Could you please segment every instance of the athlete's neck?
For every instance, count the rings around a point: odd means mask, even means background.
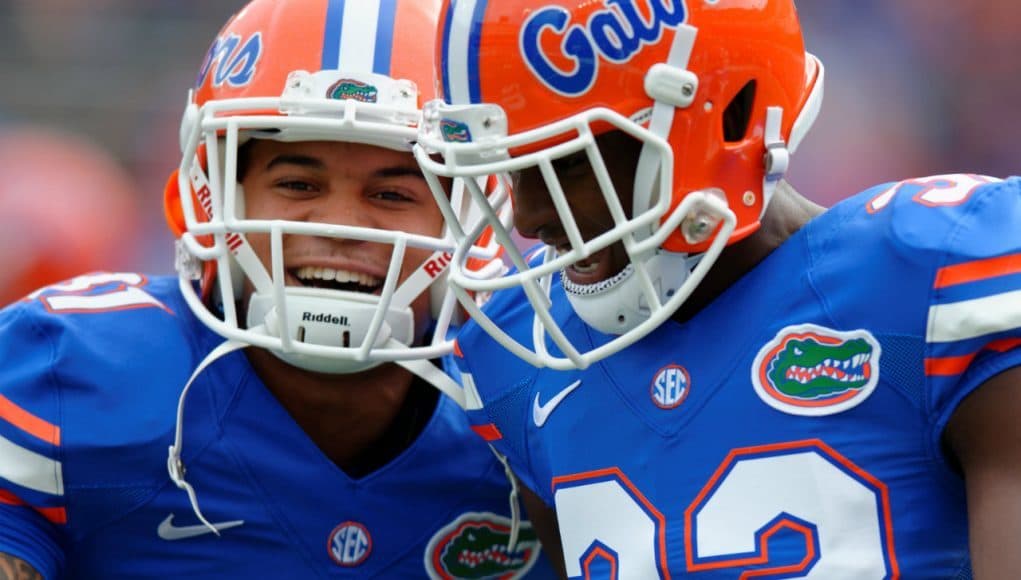
[[[672,317],[675,321],[683,323],[691,318],[752,269],[814,217],[824,212],[825,208],[805,198],[784,181],[780,181],[758,230],[745,239],[727,247],[689,298]]]
[[[412,443],[432,414],[438,395],[435,389],[416,380],[410,372],[394,364],[384,364],[364,372],[344,375],[333,375],[311,372],[288,365],[266,350],[248,347],[245,352],[255,371],[281,404],[316,444],[339,468],[352,477],[361,477],[388,463]]]

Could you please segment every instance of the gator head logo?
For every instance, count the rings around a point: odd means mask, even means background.
[[[353,100],[368,103],[373,103],[377,102],[378,96],[378,90],[375,86],[353,79],[341,79],[334,83],[327,91],[327,98],[335,100]]]
[[[471,133],[469,127],[464,123],[448,119],[442,119],[440,123],[440,128],[442,137],[445,142],[466,143],[470,143],[472,139]]]
[[[840,331],[810,324],[785,327],[758,352],[752,367],[752,381],[757,393],[766,403],[780,411],[797,415],[814,416],[833,414],[852,408],[868,398],[878,383],[881,348],[877,340],[866,330]]]
[[[474,579],[510,580],[522,577],[530,570],[538,558],[540,547],[534,531],[527,521],[522,521],[517,544],[512,551],[507,549],[511,528],[511,519],[491,513],[468,512],[463,514],[439,531],[431,538],[424,555],[426,569],[433,580]]]

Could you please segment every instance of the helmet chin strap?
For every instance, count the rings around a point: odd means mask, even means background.
[[[372,348],[398,349],[409,346],[413,340],[413,316],[410,306],[400,306],[397,293],[378,332],[373,332],[373,322],[379,310],[378,297],[348,291],[290,287],[285,290],[285,304],[293,335],[303,335],[305,343],[338,347],[348,346],[344,341],[349,340],[351,344],[362,344],[364,340],[374,337]],[[293,366],[316,372],[341,375],[362,372],[378,366],[384,362],[379,360],[354,360],[269,349],[276,357]],[[410,359],[393,361],[450,397],[463,408],[465,401],[463,389],[443,371],[426,359]],[[272,297],[253,295],[249,306],[249,323],[262,319],[264,323],[255,327],[269,336],[279,337],[280,321]],[[338,326],[343,323],[351,330],[339,331]]]
[[[347,374],[367,370],[381,363],[377,360],[321,356],[303,353],[287,348],[297,343],[338,348],[358,349],[383,348],[391,339],[399,345],[410,345],[413,339],[413,315],[410,307],[391,303],[384,313],[380,313],[380,297],[352,291],[288,286],[283,289],[283,301],[277,301],[275,295],[256,292],[250,298],[247,317],[249,328],[262,325],[265,334],[280,339],[284,349],[270,349],[273,354],[288,364],[310,371],[333,374]]]
[[[605,334],[620,335],[632,330],[651,316],[652,311],[645,297],[641,278],[634,263],[628,265],[617,275],[598,283],[584,286],[575,284],[567,277],[566,272],[561,272],[561,279],[567,298],[575,312],[589,325]],[[653,285],[660,295],[661,304],[674,294],[688,278],[691,271],[701,259],[701,255],[694,256],[658,249],[649,257],[641,262],[641,266],[652,277]]]

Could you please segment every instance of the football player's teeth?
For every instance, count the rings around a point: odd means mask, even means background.
[[[380,279],[364,273],[310,266],[306,266],[298,269],[296,273],[296,277],[303,280],[317,279],[318,280],[332,281],[334,280],[340,283],[348,283],[353,282],[365,286],[372,287],[380,284]]]

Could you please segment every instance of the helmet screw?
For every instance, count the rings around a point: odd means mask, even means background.
[[[492,119],[489,117],[487,117],[483,120],[482,125],[485,129],[489,129],[492,125]]]
[[[704,241],[711,232],[714,225],[712,220],[706,216],[702,215],[684,221],[684,233],[685,237],[689,243],[698,243]]]
[[[681,92],[684,97],[691,97],[695,91],[694,86],[690,83],[686,83],[681,87]]]
[[[756,196],[754,192],[750,191],[746,191],[743,195],[742,202],[743,200],[744,205],[751,207],[756,202]]]

